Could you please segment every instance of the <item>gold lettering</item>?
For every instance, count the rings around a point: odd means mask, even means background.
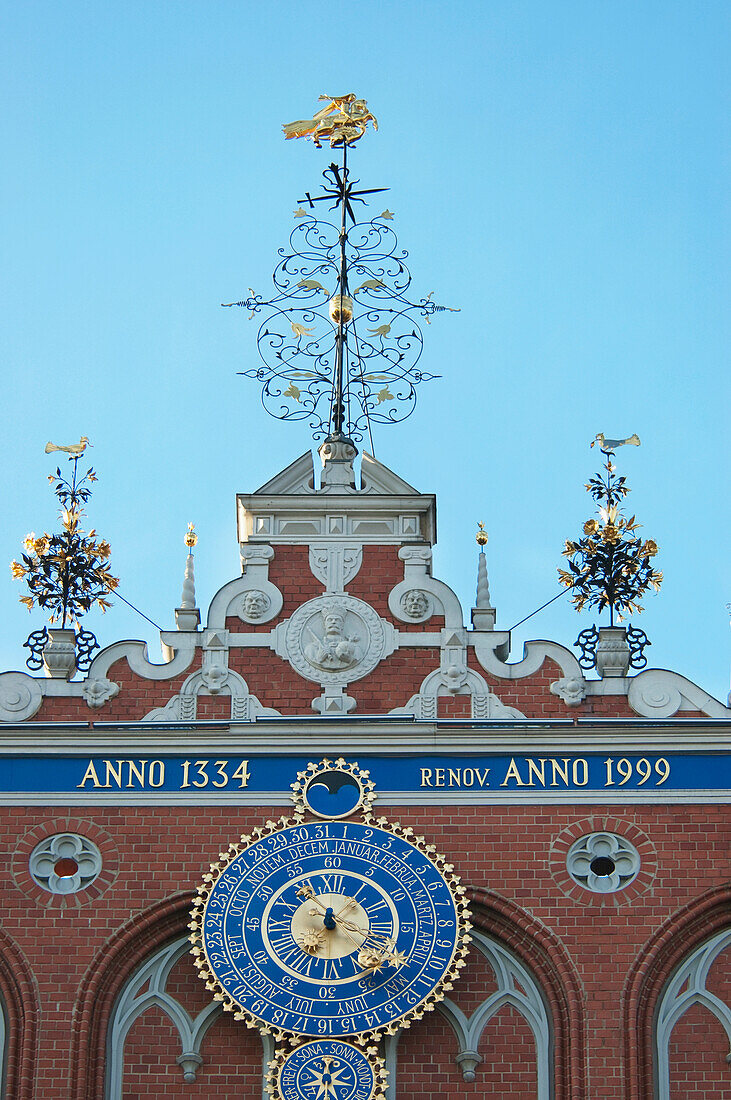
[[[551,759],[552,775],[551,786],[557,786],[557,774],[563,781],[564,786],[568,787],[569,783],[569,777],[568,773],[569,763],[569,758],[562,758],[563,768],[556,759]]]
[[[89,759],[89,763],[81,783],[77,785],[77,788],[84,788],[87,781],[91,781],[94,787],[98,788],[102,786],[99,780],[93,761]]]
[[[504,780],[500,785],[505,787],[510,779],[514,779],[519,787],[526,785],[521,777],[514,759],[512,756]]]
[[[540,783],[545,788],[545,770],[546,758],[539,758],[540,768],[538,767],[533,758],[526,758],[528,767],[528,781],[527,785],[531,786],[535,785],[533,778],[533,774]]]
[[[112,786],[110,779],[114,778],[117,788],[121,790],[122,784],[122,770],[123,760],[116,760],[117,768],[114,768],[112,761],[105,759],[104,762],[106,770],[104,787],[108,788]]]
[[[461,769],[456,770],[448,769],[449,775],[449,786],[461,786]]]
[[[160,787],[164,784],[165,776],[165,766],[163,761],[159,760],[154,760],[150,763],[148,775],[150,786],[155,787]]]
[[[437,768],[435,771],[435,786],[440,787],[445,786],[445,769],[441,768]]]
[[[428,786],[431,787],[432,785],[432,769],[426,768],[421,768],[421,786],[424,787]]]
[[[465,768],[462,772],[462,782],[465,787],[471,787],[474,783],[474,770],[471,768]]]
[[[128,767],[128,777],[127,788],[131,788],[134,786],[133,779],[133,775],[138,780],[140,787],[144,788],[145,784],[145,767],[148,761],[144,760],[139,760],[139,767],[131,760],[124,761]]]
[[[588,784],[588,762],[583,758],[578,758],[572,761],[572,771],[573,783],[578,786],[583,786]],[[582,778],[579,778],[579,771],[581,771]]]

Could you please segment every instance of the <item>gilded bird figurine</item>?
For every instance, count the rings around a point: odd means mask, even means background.
[[[88,446],[92,446],[87,437],[82,435],[78,444],[66,445],[55,445],[49,441],[45,447],[45,453],[48,454],[54,452],[66,452],[73,456],[78,457],[82,455]]]
[[[603,454],[607,455],[613,453],[617,447],[624,445],[630,445],[641,446],[640,439],[636,433],[629,437],[624,439],[606,439],[603,433],[598,433],[590,445],[593,448],[595,444],[598,444]]]

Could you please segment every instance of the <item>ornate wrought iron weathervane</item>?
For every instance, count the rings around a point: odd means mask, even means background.
[[[568,570],[558,569],[560,583],[571,591],[571,599],[579,613],[586,606],[596,608],[600,613],[608,607],[610,615],[610,628],[621,622],[625,613],[639,614],[644,610],[639,601],[649,590],[659,591],[664,575],[653,567],[652,561],[659,549],[654,539],[643,539],[636,534],[640,526],[634,515],[627,517],[621,506],[629,492],[625,476],[618,475],[613,460],[617,448],[626,445],[640,446],[640,439],[636,434],[626,439],[608,439],[600,432],[590,446],[598,445],[605,459],[604,467],[584,486],[598,507],[598,519],[590,518],[584,524],[582,538],[566,541],[563,553],[568,560]],[[599,634],[595,625],[579,633],[576,644],[581,650],[580,664],[584,669],[594,668]],[[641,669],[647,662],[642,650],[650,644],[645,633],[629,624],[625,632],[630,651],[630,666]]]
[[[357,221],[356,206],[386,188],[359,189],[347,166],[348,148],[365,134],[369,121],[377,130],[377,122],[364,101],[352,94],[340,97],[320,96],[327,104],[310,119],[284,125],[285,138],[310,137],[319,149],[324,139],[342,150],[342,164],[331,163],[323,173],[325,184],[322,195],[305,194],[294,214],[297,223],[290,234],[290,249],[280,249],[281,258],[273,274],[276,295],[267,300],[250,288],[250,298],[224,305],[247,308],[251,318],[263,315],[256,340],[263,365],[239,373],[262,383],[262,404],[271,415],[284,420],[307,420],[316,440],[354,445],[367,434],[373,450],[371,423],[393,423],[405,419],[415,408],[417,384],[438,377],[417,369],[424,342],[417,316],[429,320],[434,313],[450,308],[433,303],[431,294],[414,302],[407,295],[412,279],[390,223],[394,215],[388,208],[368,221]],[[339,211],[339,225],[317,216],[318,204],[330,202],[329,210]]]

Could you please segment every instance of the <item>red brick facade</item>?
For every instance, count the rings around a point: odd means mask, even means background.
[[[473,1050],[462,1050],[449,1012],[429,1014],[391,1047],[391,1100],[428,1100],[455,1095],[510,1100],[649,1100],[662,1097],[654,1030],[669,978],[696,950],[731,925],[729,812],[722,801],[641,795],[629,800],[616,790],[598,800],[531,794],[480,801],[460,796],[383,807],[388,817],[413,826],[449,857],[469,891],[476,930],[527,975],[484,1024]],[[124,1042],[120,1092],[108,1091],[110,1024],[135,969],[186,933],[191,895],[209,862],[241,833],[282,812],[281,804],[243,805],[165,801],[100,800],[92,786],[66,805],[35,797],[0,806],[8,873],[0,925],[0,989],[5,1019],[5,1096],[10,1100],[141,1100],[163,1096],[180,1100],[259,1100],[264,1056],[260,1036],[222,1014],[202,1038],[194,1080],[184,1080],[180,1031],[156,1003],[135,1019]],[[396,709],[427,705],[427,678],[443,674],[433,714],[416,751],[442,751],[452,737],[466,756],[477,691],[498,719],[474,724],[484,746],[493,737],[519,754],[525,737],[541,734],[549,755],[553,727],[560,752],[588,753],[597,738],[623,756],[643,743],[661,752],[680,719],[700,720],[698,737],[716,746],[729,721],[713,723],[697,689],[677,704],[675,725],[646,730],[626,685],[616,692],[583,683],[583,698],[569,702],[553,688],[575,674],[571,654],[557,646],[523,676],[496,660],[487,669],[475,633],[454,624],[454,598],[425,571],[413,586],[427,590],[435,606],[427,622],[411,622],[394,614],[388,594],[406,578],[401,543],[363,545],[362,563],[344,591],[375,609],[392,647],[369,673],[346,683],[354,717],[388,714]],[[296,608],[328,591],[311,569],[308,545],[273,542],[273,555],[254,586],[272,585],[283,594],[282,611],[264,622],[246,622],[228,606],[217,644],[259,705],[294,720],[284,725],[236,725],[240,745],[268,730],[270,752],[284,752],[291,739],[306,736],[309,758],[358,758],[351,745],[359,727],[308,725],[321,685],[297,672],[280,638]],[[167,707],[211,660],[205,627],[190,642],[190,662],[169,678],[132,668],[126,655],[111,662],[103,673],[119,692],[95,710],[73,686],[43,697],[27,734],[50,746],[68,723],[84,723],[84,737],[105,737],[98,754],[128,756],[127,740],[146,736],[154,756],[210,735],[200,723],[217,719],[223,738],[232,719],[232,681],[221,691],[197,688],[194,719],[139,725],[150,712]],[[730,1042],[718,1015],[696,1000],[680,1015],[666,1048],[671,1100],[717,1100],[731,1093]],[[30,853],[46,838],[69,831],[95,842],[103,870],[90,886],[64,896],[36,884],[29,870]],[[600,894],[577,884],[566,869],[571,844],[592,833],[617,834],[639,853],[640,871],[624,889]],[[503,986],[490,956],[474,946],[461,980],[450,995],[456,1017],[468,1022]],[[210,999],[186,952],[174,963],[164,990],[194,1019]],[[707,993],[728,1005],[731,944],[719,952],[705,979]],[[547,1030],[541,1062],[535,1022],[522,1006],[532,993]],[[448,665],[462,646],[466,658],[450,682]],[[168,737],[165,749],[154,748],[157,729]],[[286,795],[294,776],[281,775],[281,791]],[[383,726],[372,734],[383,751]]]

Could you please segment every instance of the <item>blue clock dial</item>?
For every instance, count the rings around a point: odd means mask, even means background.
[[[211,885],[203,914],[201,940],[210,975],[221,994],[266,1026],[307,1036],[340,1037],[388,1027],[429,999],[455,965],[466,927],[455,882],[409,839],[383,828],[352,822],[309,822],[278,830],[236,853]]]
[[[380,1081],[383,1075],[379,1061],[378,1074],[364,1052],[340,1040],[324,1039],[309,1042],[286,1055],[275,1077],[276,1087],[276,1100],[369,1100],[377,1090],[381,1096]]]

